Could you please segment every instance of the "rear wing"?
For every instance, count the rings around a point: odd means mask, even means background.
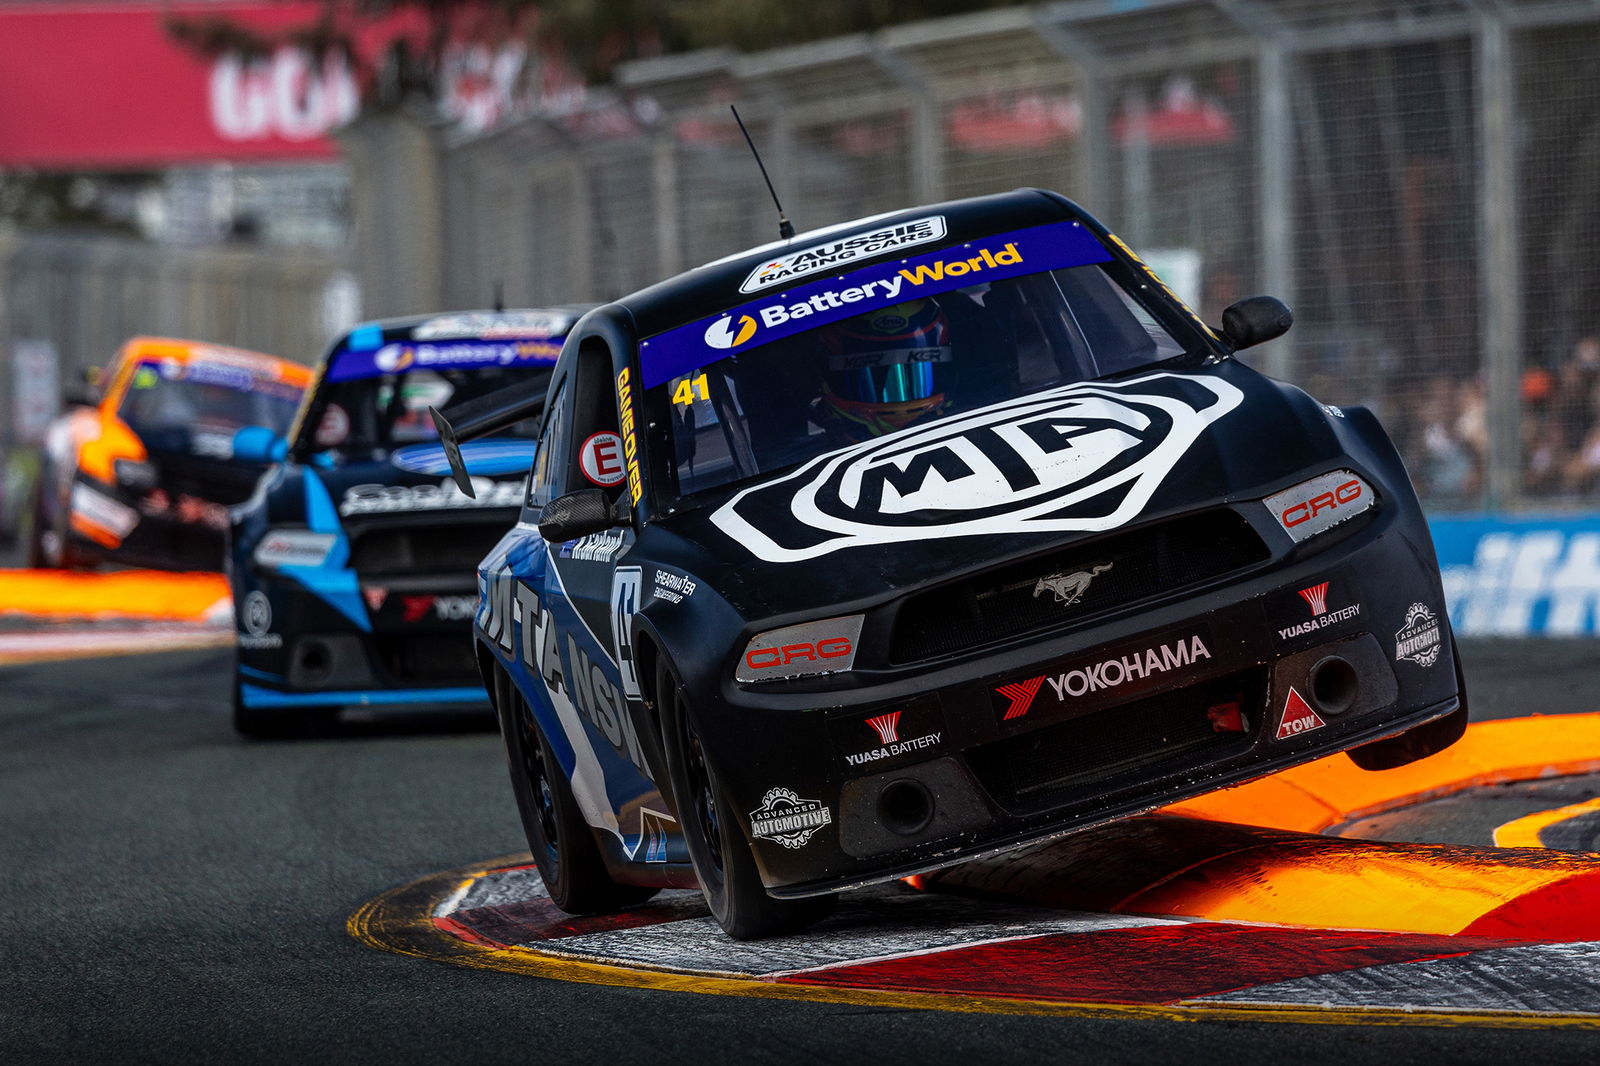
[[[489,435],[541,414],[545,406],[546,390],[536,385],[530,396],[530,384],[524,382],[451,406],[448,416],[435,407],[429,407],[429,413],[437,430],[440,444],[448,461],[456,485],[468,498],[475,498],[475,492],[460,450],[460,443]],[[546,377],[540,385],[549,385]]]

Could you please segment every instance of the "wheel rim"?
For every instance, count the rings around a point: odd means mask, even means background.
[[[537,812],[540,829],[546,845],[546,858],[553,875],[559,871],[559,832],[555,808],[554,792],[546,759],[544,746],[533,727],[527,727],[523,739],[523,762]]]
[[[695,827],[707,851],[716,879],[721,882],[724,868],[722,832],[709,771],[700,739],[688,717],[687,709],[679,703],[679,717],[682,724],[686,769],[694,807]]]

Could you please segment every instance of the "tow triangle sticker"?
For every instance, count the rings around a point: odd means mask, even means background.
[[[1326,723],[1304,699],[1295,688],[1291,687],[1285,705],[1275,739],[1282,740],[1317,729],[1325,727]]]

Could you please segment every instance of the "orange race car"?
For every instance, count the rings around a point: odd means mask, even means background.
[[[76,407],[58,418],[49,428],[34,506],[29,562],[44,567],[88,566],[102,559],[170,569],[222,569],[229,507],[247,499],[266,464],[236,460],[232,435],[243,426],[258,425],[286,434],[313,374],[307,367],[264,354],[194,341],[138,337],[126,341],[103,380],[106,388],[97,406]]]

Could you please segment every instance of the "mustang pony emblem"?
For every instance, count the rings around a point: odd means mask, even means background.
[[[1093,564],[1090,569],[1068,573],[1052,575],[1039,579],[1034,587],[1033,596],[1037,599],[1046,589],[1053,593],[1056,603],[1062,605],[1071,605],[1077,603],[1085,593],[1093,579],[1100,574],[1110,570],[1114,563]]]

